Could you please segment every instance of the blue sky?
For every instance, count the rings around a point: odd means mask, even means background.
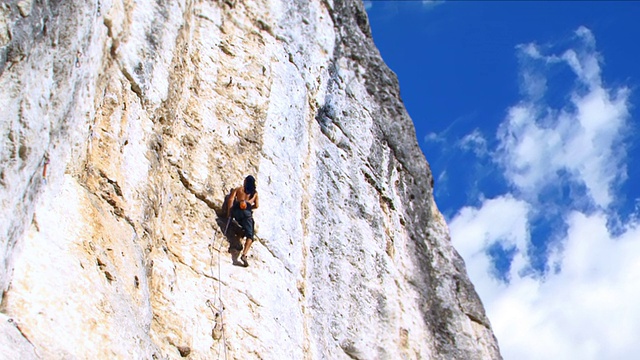
[[[435,192],[437,204],[449,222],[453,243],[465,259],[470,277],[484,302],[505,359],[635,359],[640,349],[640,235],[640,155],[638,128],[640,117],[640,20],[640,2],[603,2],[365,1],[376,44],[388,66],[399,76],[402,98],[415,124],[419,143],[436,177]]]

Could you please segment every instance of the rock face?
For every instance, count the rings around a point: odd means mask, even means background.
[[[396,77],[384,64],[372,41],[366,13],[360,0],[176,0],[101,0],[84,2],[51,0],[11,0],[0,3],[0,201],[3,209],[0,225],[0,287],[2,294],[0,321],[0,353],[14,359],[177,359],[500,359],[498,346],[463,263],[451,245],[446,225],[433,200],[431,172],[417,144],[414,128],[401,102]],[[248,269],[232,265],[237,253],[228,250],[241,234],[234,224],[225,237],[222,199],[250,173],[257,178],[261,207],[254,212],[258,239],[250,253]]]

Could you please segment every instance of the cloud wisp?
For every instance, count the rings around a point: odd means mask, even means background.
[[[458,145],[462,150],[467,151],[472,151],[479,159],[488,155],[488,148],[487,141],[480,131],[481,130],[475,129],[474,131],[466,135],[459,141]]]
[[[614,234],[609,227],[609,219],[616,216],[615,208],[616,192],[627,178],[626,167],[625,133],[631,119],[628,87],[607,88],[602,77],[602,56],[597,52],[595,37],[588,28],[579,27],[569,49],[553,53],[535,44],[517,46],[521,67],[521,100],[507,110],[506,117],[497,130],[497,148],[490,153],[509,184],[509,192],[491,199],[483,199],[479,206],[462,208],[450,223],[453,242],[465,260],[469,274],[485,305],[505,359],[633,359],[640,350],[640,307],[640,225],[637,215],[621,225]],[[566,67],[572,76],[572,85],[563,106],[551,106],[549,90],[554,88],[554,79],[548,75],[553,67]],[[535,239],[534,224],[549,211],[556,214],[563,226],[561,231],[543,234],[549,239]],[[534,272],[532,248],[544,242],[544,268]],[[486,141],[472,133],[462,143],[477,149],[486,149]],[[501,259],[492,255],[492,249],[500,249]],[[567,188],[578,190],[562,196]]]
[[[422,5],[424,9],[429,10],[433,9],[435,7],[444,3],[446,1],[444,0],[422,0]]]
[[[393,10],[394,15],[397,15],[399,12],[399,8],[396,1],[380,0],[364,0],[363,3],[367,11],[373,8],[376,2],[382,3],[384,9],[389,10]],[[420,6],[411,9],[417,9],[423,11],[429,11],[445,3],[445,0],[422,0],[414,2]]]

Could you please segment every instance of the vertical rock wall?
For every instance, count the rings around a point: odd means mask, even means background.
[[[412,124],[402,104],[396,77],[383,63],[372,39],[361,1],[211,0],[152,1],[100,0],[83,3],[47,0],[20,0],[0,3],[0,202],[4,210],[0,224],[0,288],[3,292],[0,319],[0,353],[27,358],[131,358],[398,359],[493,359],[501,357],[484,310],[467,277],[464,264],[450,244],[447,228],[433,201],[431,172],[418,146]],[[258,240],[251,251],[249,268],[233,266],[234,253],[228,250],[241,234],[235,225],[225,237],[221,205],[226,193],[248,174],[256,175],[261,207],[255,211]]]

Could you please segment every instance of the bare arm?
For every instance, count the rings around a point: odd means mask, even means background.
[[[250,200],[249,200],[252,205],[252,209],[257,209],[259,206],[258,194],[256,191],[255,193]]]
[[[236,196],[237,189],[235,188],[234,188],[229,196],[227,203],[227,216],[228,218],[231,214],[231,209],[235,200]]]

